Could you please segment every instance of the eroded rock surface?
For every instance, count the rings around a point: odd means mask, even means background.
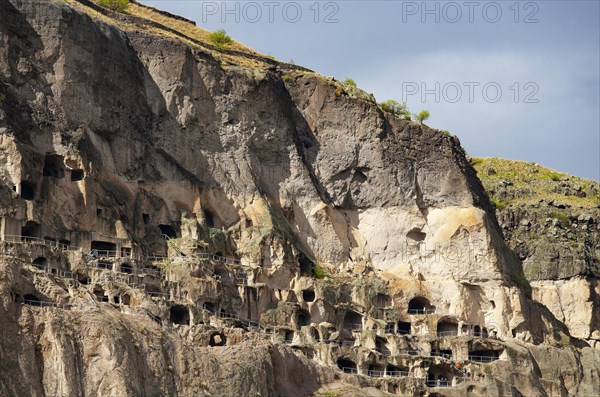
[[[137,18],[99,10],[86,1],[2,0],[0,18],[0,199],[2,216],[0,394],[10,396],[154,396],[463,395],[588,396],[599,390],[598,354],[561,322],[576,322],[533,300],[519,262],[504,241],[494,211],[458,140],[426,126],[385,115],[368,95],[359,95],[337,82],[299,68],[247,59],[209,50]]]
[[[487,190],[497,205],[498,218],[508,244],[523,261],[524,274],[533,286],[533,298],[548,307],[556,317],[567,325],[572,335],[586,340],[593,346],[597,345],[600,336],[598,282],[600,258],[600,184],[596,181],[588,180],[554,171],[534,163],[496,159],[474,159],[475,166]]]

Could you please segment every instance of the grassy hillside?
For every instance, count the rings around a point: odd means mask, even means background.
[[[192,47],[198,48],[210,53],[216,58],[221,61],[224,66],[233,65],[255,68],[263,68],[275,65],[284,66],[289,69],[305,69],[300,67],[277,61],[272,57],[258,52],[234,40],[233,42],[222,48],[216,48],[209,38],[211,32],[195,25],[193,21],[132,1],[130,2],[126,10],[121,12],[114,12],[100,6],[100,0],[61,0],[97,19],[117,26],[125,31],[144,31],[149,34],[167,37],[184,42]]]
[[[600,183],[553,170],[534,163],[493,158],[472,158],[471,162],[474,166],[491,199],[496,205],[498,219],[508,244],[522,260],[525,274],[530,281],[548,279],[563,279],[580,275],[600,277]]]
[[[476,170],[478,175],[497,207],[501,209],[508,205],[513,205],[523,203],[535,203],[541,201],[561,203],[572,207],[591,208],[600,206],[600,183],[553,170],[539,165],[535,163],[495,158],[471,158],[471,162]]]

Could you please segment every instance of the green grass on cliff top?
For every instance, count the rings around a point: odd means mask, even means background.
[[[133,16],[157,23],[180,34],[179,35],[157,27],[130,22],[119,19],[114,19],[106,15],[100,13],[87,6],[80,3],[76,0],[63,0],[68,4],[89,15],[93,18],[115,25],[126,31],[135,31],[143,30],[150,34],[168,37],[185,42],[194,47],[199,47],[194,41],[211,45],[209,38],[211,32],[185,20],[174,18],[167,15],[154,8],[134,2],[130,2],[124,14]],[[222,53],[218,51],[210,50],[204,48],[224,64],[237,65],[252,68],[263,68],[267,65],[259,60],[245,57]],[[238,42],[234,41],[226,48],[242,53],[263,58],[273,58],[267,55],[262,54]],[[97,3],[97,0],[91,0]]]
[[[576,207],[597,207],[600,203],[600,183],[595,181],[574,176],[547,168],[536,163],[496,158],[469,158],[484,186],[497,206],[502,206],[513,203],[525,203],[538,202],[542,199],[546,201],[554,201],[567,204]],[[495,198],[497,190],[509,190],[518,191],[517,197],[501,202]],[[586,197],[578,197],[573,194],[565,194],[565,190],[573,193],[578,190],[585,193]]]

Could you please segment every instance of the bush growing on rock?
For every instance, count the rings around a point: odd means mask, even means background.
[[[400,103],[394,100],[387,100],[379,104],[380,109],[385,112],[394,114],[395,116],[409,120],[410,120],[410,112],[406,104],[407,103]]]
[[[126,12],[129,5],[129,0],[100,0],[99,3],[102,7],[107,8],[113,11],[122,13]]]
[[[430,117],[430,112],[427,110],[423,110],[413,115],[415,117],[416,121],[422,124],[425,121]]]
[[[223,49],[230,45],[233,41],[229,35],[228,36],[226,32],[224,29],[220,29],[216,31],[211,33],[208,38],[211,43],[216,47],[219,49]]]
[[[324,270],[320,265],[316,265],[316,266],[313,271],[315,278],[320,279],[324,279],[326,275],[325,271]]]
[[[343,85],[350,87],[352,87],[356,88],[357,86],[356,82],[352,79],[351,78],[347,78],[343,81]]]

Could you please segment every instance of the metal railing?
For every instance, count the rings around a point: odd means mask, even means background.
[[[383,370],[368,370],[367,373],[368,376],[375,377],[384,377],[385,375],[385,371]]]
[[[92,252],[93,253],[98,257],[103,258],[101,257],[115,258],[119,256],[119,251],[117,250],[103,250],[93,249]]]
[[[452,354],[445,353],[440,351],[431,351],[429,355],[431,357],[441,357],[446,359],[450,359],[452,358]]]
[[[154,262],[152,263],[158,262],[162,262],[167,259],[169,258],[166,256],[154,254],[151,255],[147,256],[146,255],[145,260],[148,262]]]
[[[386,376],[391,377],[407,377],[409,376],[409,372],[407,371],[386,371]]]
[[[435,313],[435,309],[408,309],[408,314],[411,315],[434,314]]]
[[[192,258],[203,259],[215,260],[225,264],[228,265],[241,265],[242,263],[240,259],[231,258],[209,253],[200,253],[191,256]]]
[[[397,353],[398,356],[406,357],[419,356],[420,354],[420,352],[416,350],[402,350]]]
[[[426,385],[429,387],[453,387],[452,381],[450,380],[426,380]]]
[[[338,364],[338,368],[343,372],[349,374],[356,374],[358,373],[358,369],[357,368],[347,367],[339,366]]]
[[[469,361],[485,363],[487,363],[499,360],[499,357],[491,356],[470,355],[469,355],[468,358]]]
[[[458,331],[439,331],[436,333],[437,337],[449,337],[458,336]]]
[[[152,291],[146,291],[147,294],[152,297],[167,298],[167,299],[170,298],[170,294],[168,293]]]
[[[112,263],[104,262],[97,262],[95,266],[96,268],[106,270],[113,270],[113,265]]]
[[[38,237],[13,235],[6,235],[2,237],[2,241],[13,243],[20,243],[37,244],[52,247],[56,247],[62,250],[77,250],[82,247],[62,243]],[[227,265],[240,265],[245,266],[240,259],[226,257],[210,253],[191,254],[188,258],[199,259],[210,259],[215,260]],[[107,257],[109,258],[124,257],[132,258],[132,252],[127,252],[116,250],[105,250],[93,249],[88,256],[90,260],[96,257]],[[161,262],[169,258],[168,256],[155,254],[144,256],[143,260],[150,262]],[[182,250],[178,247],[177,252],[182,256]],[[172,241],[172,238],[167,241]]]
[[[17,303],[23,304],[34,307],[52,307],[65,309],[65,310],[70,308],[70,305],[66,304],[58,304],[54,302],[48,301],[34,300],[28,299],[18,298],[14,300]]]
[[[60,271],[59,272],[59,276],[65,278],[72,279],[76,279],[76,275],[74,272],[66,270],[62,270]]]
[[[26,236],[10,235],[6,235],[2,237],[2,241],[13,243],[22,243],[35,244],[42,245],[50,247],[55,247],[59,248],[63,250],[75,250],[79,248],[77,247],[62,243],[52,240],[50,240],[38,237]]]

